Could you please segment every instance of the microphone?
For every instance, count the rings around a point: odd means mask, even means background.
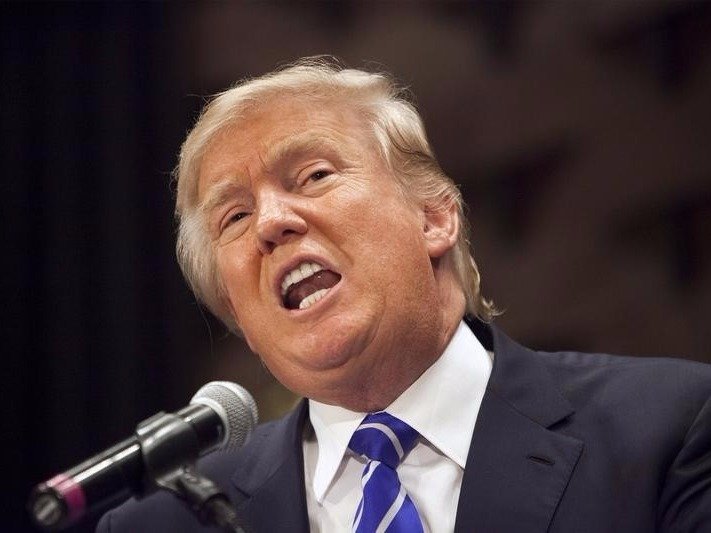
[[[109,502],[132,494],[141,497],[160,487],[158,480],[170,475],[184,465],[192,463],[200,456],[217,449],[238,449],[258,422],[257,406],[252,396],[241,386],[230,382],[218,381],[205,384],[193,397],[189,405],[173,414],[160,412],[139,424],[135,435],[94,456],[78,465],[36,486],[29,499],[28,510],[36,525],[44,529],[60,529],[76,521],[91,510]]]

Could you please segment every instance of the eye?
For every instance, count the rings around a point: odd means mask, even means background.
[[[237,211],[229,214],[223,221],[221,227],[222,232],[223,231],[232,225],[238,222],[247,216],[249,213],[241,211]]]
[[[232,214],[231,214],[227,220],[227,224],[231,224],[239,221],[246,217],[249,214],[246,212],[236,212]]]
[[[328,176],[333,173],[330,170],[322,169],[312,172],[308,177],[308,179],[312,181],[318,181]]]
[[[247,213],[243,212],[237,212],[239,213],[235,213],[229,217],[228,222],[229,223],[237,222],[247,216]]]

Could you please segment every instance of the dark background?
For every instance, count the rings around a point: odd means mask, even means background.
[[[137,422],[159,410],[177,410],[206,381],[223,377],[245,384],[257,396],[263,419],[275,416],[294,401],[222,327],[201,312],[183,282],[174,260],[173,194],[169,177],[181,142],[207,95],[304,55],[334,53],[352,66],[389,70],[413,90],[443,167],[461,186],[470,207],[475,255],[482,271],[484,292],[507,312],[497,321],[511,335],[532,347],[605,351],[638,355],[671,355],[711,362],[711,155],[711,2],[646,1],[598,2],[413,2],[49,3],[6,3],[0,4],[3,273],[3,501],[1,531],[28,531],[23,505],[31,486],[130,434]]]

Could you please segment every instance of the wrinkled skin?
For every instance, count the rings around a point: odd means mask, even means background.
[[[434,214],[406,199],[375,148],[375,144],[354,110],[343,104],[311,102],[290,97],[253,109],[234,127],[219,134],[208,147],[199,170],[198,197],[204,207],[216,256],[217,269],[225,288],[226,302],[249,345],[281,383],[299,395],[363,412],[385,408],[439,357],[464,311],[464,299],[451,270],[448,253],[456,242],[458,226],[454,209]],[[279,288],[284,275],[301,261],[314,261],[342,276],[325,297],[306,310],[285,308]]]

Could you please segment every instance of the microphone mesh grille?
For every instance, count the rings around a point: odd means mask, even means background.
[[[190,403],[203,403],[213,408],[219,407],[219,413],[225,423],[226,431],[225,438],[220,448],[225,449],[236,449],[243,445],[247,437],[258,423],[258,412],[256,402],[248,391],[241,386],[231,382],[223,381],[215,381],[207,384],[200,388],[192,399]]]

